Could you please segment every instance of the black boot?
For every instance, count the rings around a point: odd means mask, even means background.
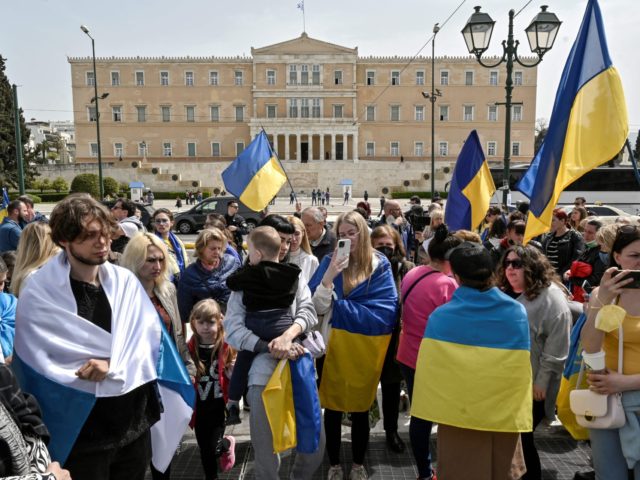
[[[398,434],[397,431],[392,432],[386,432],[386,439],[387,447],[392,451],[396,453],[403,453],[405,450],[405,443]]]

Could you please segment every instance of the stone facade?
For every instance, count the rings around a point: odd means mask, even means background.
[[[150,187],[160,190],[174,190],[173,175],[178,175],[181,183],[214,187],[221,183],[219,174],[263,127],[298,190],[315,186],[334,187],[342,179],[353,179],[355,192],[366,189],[372,194],[384,187],[392,189],[428,189],[431,157],[431,104],[421,93],[431,91],[431,57],[359,57],[357,48],[348,48],[313,39],[304,33],[300,37],[271,46],[251,49],[251,57],[212,58],[97,58],[98,94],[109,93],[108,98],[100,101],[101,154],[104,164],[113,164],[114,179],[123,174],[125,180],[149,174]],[[472,129],[477,129],[489,161],[500,164],[504,153],[504,108],[495,104],[504,101],[505,69],[484,69],[471,57],[436,57],[434,86],[442,93],[435,104],[435,132],[436,188],[442,190],[465,139]],[[91,58],[68,58],[71,67],[78,163],[96,163],[97,151]],[[533,155],[537,68],[515,70],[514,106],[511,149],[513,162],[529,161]],[[165,171],[170,181],[160,180]],[[133,163],[144,166],[131,169]]]

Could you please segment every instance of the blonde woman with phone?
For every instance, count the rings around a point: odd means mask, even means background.
[[[385,256],[374,250],[371,244],[369,230],[363,216],[356,212],[347,212],[338,218],[335,228],[339,240],[335,253],[324,258],[309,283],[317,313],[324,316],[322,329],[327,345],[327,349],[320,381],[320,400],[325,412],[326,447],[331,465],[328,474],[328,480],[340,480],[344,478],[344,472],[340,462],[341,422],[343,412],[350,412],[352,423],[351,429],[353,462],[349,476],[349,480],[365,480],[368,476],[363,464],[369,438],[368,411],[374,400],[385,356],[393,329],[397,321],[397,293],[390,263]]]

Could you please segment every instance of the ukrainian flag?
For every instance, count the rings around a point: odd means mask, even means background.
[[[239,198],[241,202],[255,211],[263,210],[277,193],[287,180],[287,177],[270,145],[264,129],[256,137],[228,168],[223,171],[222,177],[226,190]]]
[[[532,430],[532,378],[529,349],[529,326],[525,308],[495,287],[482,292],[462,285],[455,292],[450,301],[431,313],[417,359],[411,415],[434,422],[467,429],[500,432],[526,432]]]
[[[547,231],[551,223],[552,213],[563,190],[569,185],[589,171],[610,160],[620,152],[628,135],[628,122],[626,105],[620,77],[609,56],[600,9],[596,0],[589,0],[583,21],[561,77],[547,135],[542,146],[524,177],[520,181],[516,188],[530,198],[530,210],[525,235],[525,243],[534,237]]]
[[[361,283],[345,297],[341,273],[334,281],[334,300],[331,321],[331,329],[323,368],[319,393],[322,407],[344,412],[360,412],[369,410],[375,397],[385,356],[389,345],[392,331],[397,321],[398,297],[389,261],[384,257],[378,255],[379,263],[370,278]],[[331,255],[326,255],[308,285],[313,293],[318,286],[331,260]]]
[[[7,208],[10,202],[6,187],[2,187],[2,197],[0,201],[0,222],[7,216],[8,212],[7,213]]]
[[[496,189],[477,134],[476,130],[472,130],[464,144],[456,163],[448,196],[445,213],[445,221],[452,231],[461,229],[472,230],[478,227],[483,221],[490,203],[490,200]]]

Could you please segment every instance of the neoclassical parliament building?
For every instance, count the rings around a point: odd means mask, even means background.
[[[167,173],[178,172],[183,180],[197,179],[205,186],[215,186],[218,180],[203,180],[210,173],[217,176],[263,127],[284,165],[304,187],[336,183],[340,177],[354,177],[354,187],[375,189],[399,185],[419,187],[429,177],[431,157],[431,101],[423,95],[431,90],[431,57],[360,57],[357,50],[314,39],[304,33],[298,38],[252,50],[250,57],[98,57],[95,79],[91,59],[70,57],[78,164],[96,162],[98,148],[96,138],[94,84],[97,80],[99,97],[108,94],[99,104],[102,160],[115,171],[126,165],[157,166]],[[435,88],[441,93],[435,104],[435,156],[438,182],[445,181],[470,130],[477,129],[487,158],[499,164],[504,154],[504,88],[506,73],[504,68],[488,69],[480,66],[473,57],[436,57],[435,62]],[[513,162],[529,161],[533,157],[537,69],[516,69],[513,78],[515,88],[510,149]]]

